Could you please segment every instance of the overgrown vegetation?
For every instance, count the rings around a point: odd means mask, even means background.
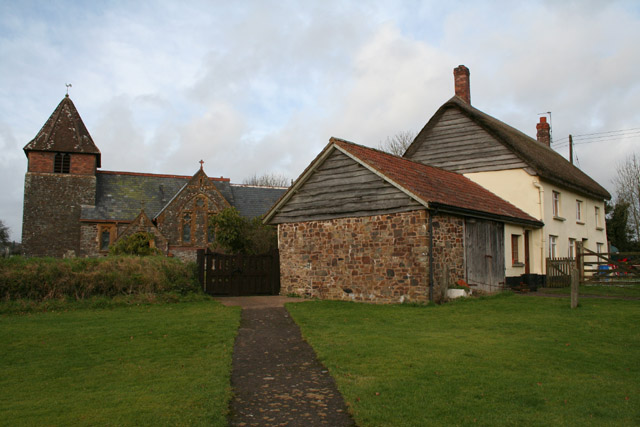
[[[152,425],[204,425],[225,426],[228,403],[231,396],[230,376],[233,342],[240,319],[240,311],[237,307],[229,308],[209,300],[189,303],[118,307],[107,310],[78,310],[32,314],[28,316],[1,316],[0,321],[0,387],[1,393],[0,424],[15,426],[49,425],[66,426],[112,425],[125,426]]]
[[[126,237],[121,238],[113,245],[109,249],[109,255],[129,255],[142,256],[159,255],[162,253],[154,246],[154,238],[153,234],[145,232],[138,232]]]
[[[112,297],[125,295],[174,293],[183,294],[200,291],[194,264],[186,264],[178,260],[164,257],[110,257],[103,258],[81,259],[28,258],[16,257],[0,260],[0,300],[13,300],[24,299],[35,301],[66,299],[80,300],[96,296]]]
[[[235,208],[231,207],[223,210],[211,217],[209,225],[212,229],[215,238],[212,246],[216,250],[231,254],[262,255],[277,249],[277,232],[275,227],[263,224],[260,218],[247,219],[241,216]]]
[[[640,331],[635,327],[640,321],[638,301],[582,299],[578,310],[571,310],[567,299],[501,296],[458,300],[442,306],[424,307],[397,305],[388,306],[322,301],[287,304],[289,311],[300,326],[303,334],[335,379],[358,425],[363,426],[483,425],[636,425],[640,419]]]

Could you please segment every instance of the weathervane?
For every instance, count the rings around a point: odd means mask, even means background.
[[[69,88],[72,87],[72,84],[68,83],[65,84],[67,88],[66,96],[68,97],[69,93]]]

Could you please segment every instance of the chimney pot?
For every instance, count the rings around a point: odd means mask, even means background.
[[[468,68],[464,65],[460,65],[453,70],[454,76],[455,94],[463,100],[470,105],[470,73]]]
[[[537,141],[549,147],[550,147],[550,126],[547,122],[547,118],[543,116],[540,118],[540,122],[536,125],[537,133]]]

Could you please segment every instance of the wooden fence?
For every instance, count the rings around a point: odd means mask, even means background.
[[[585,248],[581,248],[578,252],[578,259],[577,263],[580,271],[580,279],[581,283],[590,284],[615,285],[634,284],[640,284],[640,252],[597,253]]]
[[[206,293],[213,295],[236,296],[259,295],[278,295],[280,288],[279,257],[278,250],[266,255],[249,256],[245,255],[226,255],[203,250],[198,250],[199,279]]]

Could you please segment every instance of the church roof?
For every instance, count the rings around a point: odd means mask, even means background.
[[[95,154],[97,158],[97,167],[100,167],[100,151],[97,147],[82,120],[75,106],[67,94],[61,101],[35,137],[24,148],[25,153],[29,151],[49,151],[73,153]]]
[[[154,218],[159,214],[190,180],[192,176],[163,175],[126,172],[97,171],[96,178],[96,199],[95,206],[82,206],[81,218],[84,221],[132,221],[140,212],[143,207],[150,218]],[[223,178],[209,178],[230,205],[236,207],[242,216],[250,218],[264,214],[270,207],[286,190],[268,187],[256,187],[230,184],[229,179]]]
[[[563,186],[578,192],[604,199],[610,199],[611,195],[599,184],[551,148],[541,143],[518,130],[470,105],[457,96],[453,96],[449,101],[442,105],[416,137],[405,154],[407,158],[418,149],[420,145],[429,143],[429,132],[437,123],[447,109],[453,108],[457,109],[471,120],[484,129],[517,156],[540,176],[557,185]]]

